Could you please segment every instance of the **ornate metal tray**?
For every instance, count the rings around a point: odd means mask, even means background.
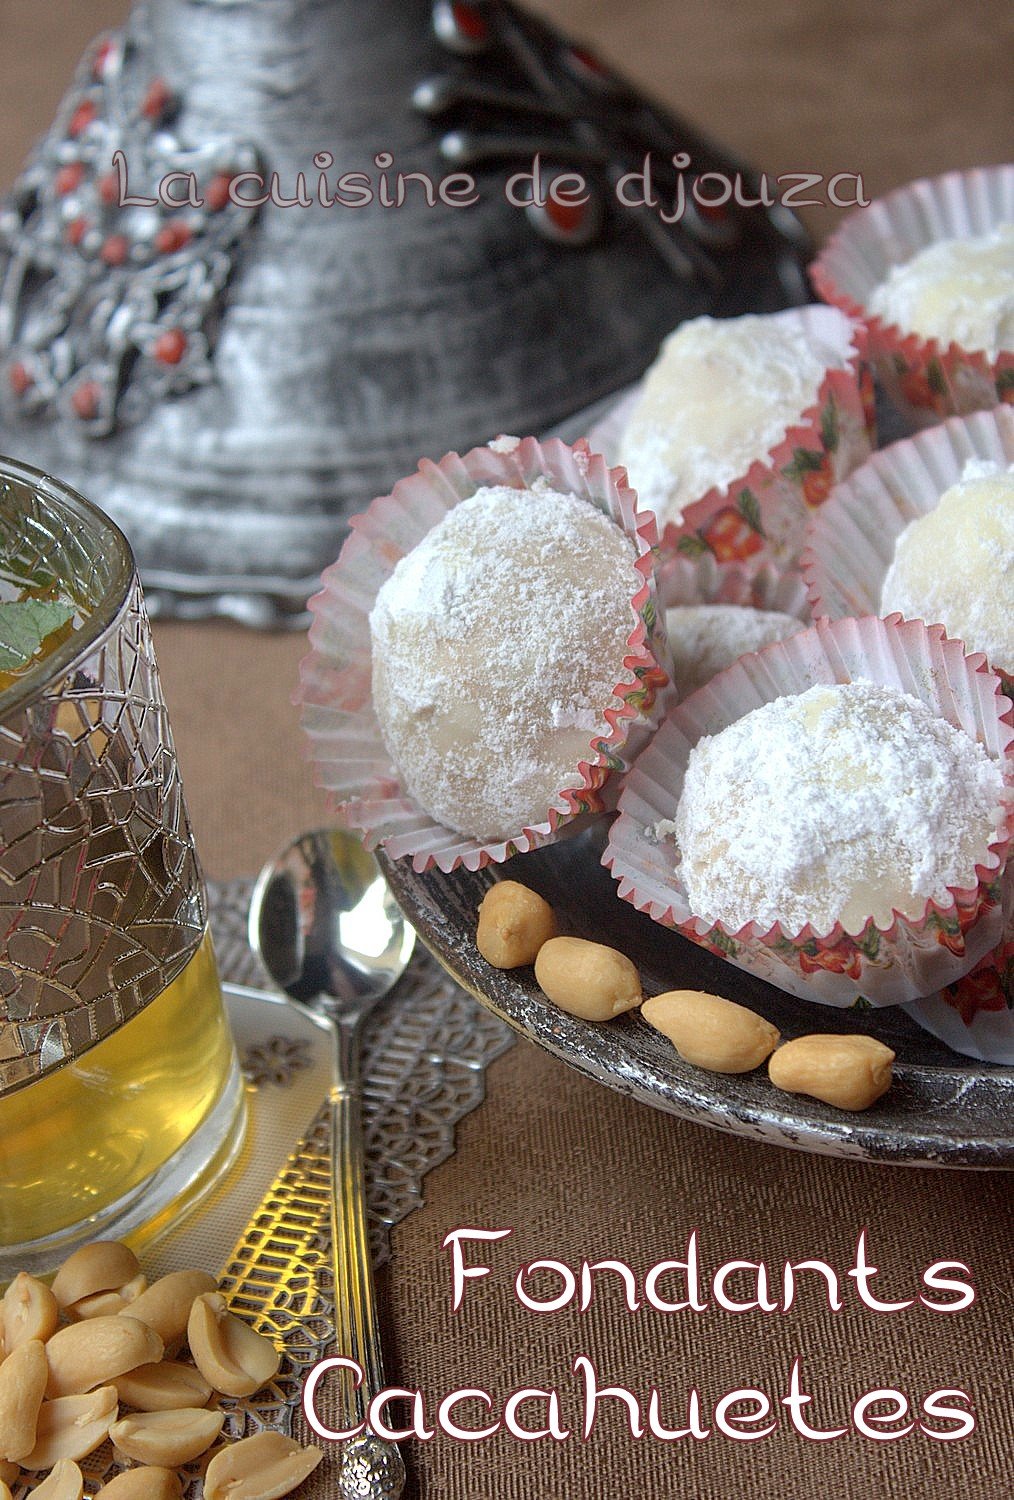
[[[962,1058],[920,1028],[901,1008],[842,1012],[794,998],[747,974],[652,921],[616,896],[613,879],[600,864],[605,825],[602,821],[580,835],[480,872],[414,873],[409,862],[381,858],[390,886],[423,941],[463,987],[517,1030],[585,1074],[640,1101],[695,1122],[770,1143],[832,1156],[902,1165],[1014,1169],[1014,1069]],[[601,1027],[567,1015],[544,998],[530,968],[501,973],[484,962],[474,944],[476,912],[484,892],[495,879],[510,876],[538,890],[556,909],[561,931],[616,946],[638,964],[646,994],[681,987],[711,990],[748,1005],[775,1023],[786,1037],[820,1031],[870,1031],[896,1050],[895,1081],[888,1095],[867,1113],[848,1116],[817,1101],[774,1091],[764,1070],[738,1077],[708,1073],[685,1064],[666,1040],[633,1012]]]

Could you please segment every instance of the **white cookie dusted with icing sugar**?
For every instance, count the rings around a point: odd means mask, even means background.
[[[680,870],[692,912],[735,931],[754,921],[765,932],[777,922],[788,935],[809,926],[826,936],[839,921],[848,933],[860,933],[871,916],[882,930],[890,928],[893,910],[919,920],[929,901],[950,904],[949,888],[973,888],[1000,820],[1004,787],[1002,770],[976,741],[900,690],[859,681],[838,685],[817,685],[796,696],[779,698],[759,707],[692,749],[673,827],[680,854]]]
[[[759,610],[746,606],[725,604],[671,606],[666,612],[666,624],[673,664],[673,678],[681,697],[686,697],[728,667],[742,655],[759,650],[770,643],[787,639],[806,628],[802,621],[784,612]]]
[[[897,539],[894,557],[881,588],[881,614],[900,612],[904,617],[943,625],[948,635],[961,639],[970,651],[983,651],[992,666],[1014,673],[1014,468],[975,459],[965,466],[961,480],[944,491],[936,507],[908,524]]]
[[[446,826],[483,841],[502,841],[543,820],[563,789],[584,784],[578,763],[589,760],[592,739],[609,731],[605,709],[620,707],[614,688],[633,679],[623,660],[637,619],[632,603],[640,585],[634,544],[613,521],[590,504],[538,480],[529,490],[487,485],[451,510],[396,567],[379,592],[371,616],[373,702],[386,747],[410,794],[429,815]]]
[[[642,504],[655,511],[661,524],[678,523],[685,508],[714,487],[723,488],[744,475],[755,460],[763,460],[818,397],[827,368],[845,364],[840,353],[818,343],[792,309],[788,313],[720,319],[702,317],[683,324],[668,337],[647,376],[620,440],[619,455]]]
[[[870,293],[869,310],[887,323],[947,346],[953,342],[969,351],[981,351],[994,360],[1002,350],[1014,351],[1014,224],[1005,224],[986,235],[964,239],[944,239],[928,246],[907,261],[892,268],[885,281]]]

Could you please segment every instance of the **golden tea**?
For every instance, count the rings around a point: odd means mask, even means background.
[[[0,1249],[40,1240],[103,1215],[165,1165],[204,1122],[229,1085],[234,1056],[209,934],[186,967],[165,990],[127,1023],[80,1056],[34,1082],[0,1098]]]

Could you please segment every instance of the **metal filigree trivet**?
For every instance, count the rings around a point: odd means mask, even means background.
[[[383,1264],[389,1257],[388,1231],[422,1203],[422,1177],[454,1153],[454,1126],[483,1101],[485,1067],[511,1045],[513,1034],[454,983],[425,950],[418,949],[391,1002],[384,1004],[366,1026],[363,1047],[364,1094],[363,1111],[367,1150],[367,1190],[375,1264]],[[243,880],[224,883],[208,882],[212,928],[222,976],[233,983],[271,988],[268,977],[247,943],[246,920],[252,882]],[[322,1108],[289,1162],[296,1180],[325,1182],[328,1145],[326,1111]],[[329,1212],[326,1200],[318,1213],[323,1226]],[[253,1067],[263,1067],[260,1048]]]

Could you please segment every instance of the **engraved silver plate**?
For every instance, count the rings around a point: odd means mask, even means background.
[[[461,982],[497,1015],[584,1074],[659,1109],[739,1136],[826,1155],[904,1165],[1014,1169],[1014,1069],[960,1056],[918,1027],[902,1007],[842,1012],[790,996],[659,925],[617,897],[613,880],[600,864],[605,824],[602,820],[584,834],[476,873],[413,872],[410,862],[379,857],[394,893],[419,935]],[[683,987],[717,992],[748,1005],[775,1023],[785,1037],[820,1031],[871,1032],[896,1050],[895,1083],[887,1096],[865,1114],[847,1114],[815,1100],[774,1090],[763,1069],[747,1075],[720,1075],[692,1067],[634,1011],[604,1026],[587,1023],[548,1003],[536,984],[532,970],[496,971],[480,957],[474,943],[475,912],[487,887],[503,872],[540,892],[554,908],[562,931],[615,946],[636,961],[647,994]]]

